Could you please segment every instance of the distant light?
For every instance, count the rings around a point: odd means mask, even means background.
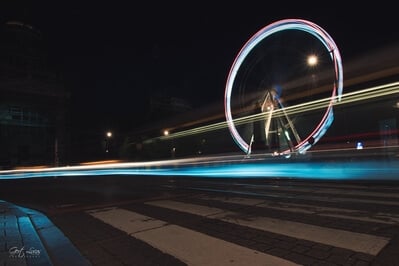
[[[361,142],[357,142],[356,147],[356,149],[363,149],[363,143]]]
[[[106,135],[108,138],[112,137],[112,132],[108,131],[106,134]]]
[[[168,136],[169,135],[169,131],[168,130],[164,130],[163,134],[165,135],[163,136]]]
[[[310,55],[307,60],[307,62],[309,66],[313,66],[317,65],[318,61],[318,60],[317,56],[313,55]]]

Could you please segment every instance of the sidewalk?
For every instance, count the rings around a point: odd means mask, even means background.
[[[8,202],[0,200],[0,266],[14,265],[18,266],[31,265],[52,265],[56,266],[60,265],[71,266],[69,265],[82,266],[91,265],[89,261],[81,255],[79,251],[51,221],[44,215],[37,211],[12,204]]]

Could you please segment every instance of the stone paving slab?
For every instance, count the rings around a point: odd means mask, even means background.
[[[73,265],[82,266],[91,264],[56,226],[43,214],[37,211],[12,204],[12,203],[0,200],[0,265],[8,266],[15,265],[21,266],[38,265],[54,266]]]

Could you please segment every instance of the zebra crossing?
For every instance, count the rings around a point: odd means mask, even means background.
[[[188,196],[150,200],[134,204],[87,210],[86,214],[127,234],[131,237],[142,241],[163,252],[167,253],[188,265],[365,265],[377,265],[384,254],[394,254],[389,250],[396,249],[389,243],[399,235],[399,213],[397,207],[399,199],[396,192],[392,187],[384,188],[380,187],[374,190],[367,187],[321,187],[316,188],[299,187],[263,188],[255,193],[263,196],[252,196],[236,194],[206,193],[202,191]],[[291,195],[285,201],[281,200],[287,193]]]
[[[264,265],[265,261],[269,265],[295,265],[297,264],[264,253],[260,253],[244,247],[213,237],[177,225],[169,224],[164,221],[156,219],[127,210],[116,208],[103,210],[91,211],[90,214],[104,222],[109,224],[153,246],[178,258],[190,265],[227,265],[233,263],[236,265]]]
[[[266,217],[249,217],[243,216],[238,213],[218,209],[216,214],[206,216],[216,219],[220,219],[224,221],[254,228],[275,233],[294,237],[320,243],[324,244],[353,250],[354,251],[375,255],[389,242],[389,238],[374,236],[353,232],[328,228],[301,223]],[[186,211],[195,214],[198,208],[203,210],[207,207],[197,205],[178,202],[168,200],[170,201],[162,201],[152,202],[148,203],[165,208],[169,208],[180,211]],[[210,208],[210,213],[216,210],[214,208]]]

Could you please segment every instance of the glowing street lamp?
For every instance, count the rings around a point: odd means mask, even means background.
[[[106,133],[105,146],[105,152],[108,153],[109,153],[110,143],[110,138],[112,137],[112,133],[111,131],[107,131]]]
[[[309,57],[308,55],[307,62],[309,66],[313,66],[317,65],[318,61],[318,59],[316,55],[310,55]]]
[[[174,141],[172,137],[171,139],[171,144],[170,144],[172,147],[170,151],[171,153],[171,157],[174,158],[175,156],[176,151],[176,147],[174,147]],[[163,132],[163,134],[165,137],[169,136],[170,133],[169,130],[165,129]]]

